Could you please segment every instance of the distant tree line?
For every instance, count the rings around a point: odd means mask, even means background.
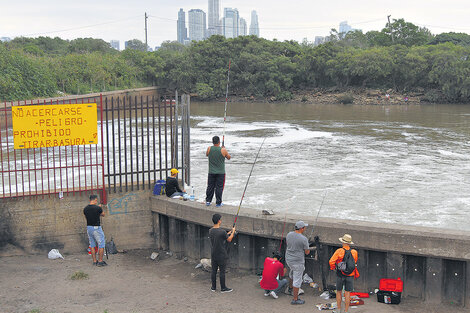
[[[165,42],[156,52],[147,52],[143,43],[136,39],[132,40],[129,49],[120,52],[113,49],[101,39],[82,38],[69,41],[58,38],[41,37],[37,38],[17,38],[7,43],[0,43],[0,99],[5,101],[52,96],[62,93],[75,94],[155,85],[165,89],[196,93],[204,100],[224,96],[229,58],[232,63],[230,82],[230,92],[239,96],[274,97],[279,101],[290,100],[294,92],[316,88],[342,88],[357,87],[383,89],[393,89],[400,92],[423,91],[427,100],[435,102],[470,102],[470,35],[462,33],[445,33],[434,35],[427,29],[399,19],[388,25],[381,31],[339,33],[332,29],[327,43],[316,46],[306,42],[267,40],[251,36],[246,36],[228,39],[218,35],[186,46],[173,42]]]

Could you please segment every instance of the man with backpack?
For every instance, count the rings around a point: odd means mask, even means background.
[[[345,306],[345,312],[348,312],[350,303],[350,294],[353,290],[353,279],[359,277],[357,266],[358,253],[355,249],[351,249],[350,245],[353,245],[352,238],[350,234],[346,234],[338,240],[343,244],[342,248],[337,249],[329,261],[330,269],[332,270],[336,270],[337,275],[336,284],[336,290],[337,312],[341,312],[342,292],[344,286]]]

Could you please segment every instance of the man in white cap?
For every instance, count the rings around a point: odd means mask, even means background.
[[[359,276],[356,263],[357,263],[358,255],[357,250],[351,249],[350,245],[353,245],[352,237],[348,234],[344,234],[344,236],[338,239],[342,244],[342,248],[337,249],[329,261],[331,271],[336,269],[337,276],[336,283],[336,290],[337,312],[341,312],[342,292],[344,286],[345,306],[345,312],[348,312],[350,303],[350,294],[353,290],[353,286],[354,278],[360,277]]]
[[[305,255],[309,255],[310,251],[308,239],[303,234],[303,233],[308,225],[302,221],[295,222],[295,230],[288,233],[286,237],[286,241],[287,247],[285,256],[286,262],[290,270],[289,275],[289,293],[293,294],[293,299],[290,304],[305,304],[305,301],[299,298],[299,294],[303,293],[300,288],[302,281],[303,273],[305,269]]]

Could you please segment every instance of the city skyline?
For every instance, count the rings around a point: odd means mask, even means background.
[[[185,0],[171,3],[164,1],[157,1],[149,4],[147,1],[137,0],[131,3],[120,0],[103,0],[99,2],[86,0],[76,3],[53,0],[48,0],[47,3],[28,0],[20,0],[13,2],[4,3],[0,12],[0,37],[8,37],[12,38],[20,36],[35,37],[41,36],[58,37],[69,40],[89,37],[102,39],[106,41],[118,40],[122,43],[135,38],[145,42],[144,23],[144,12],[148,13],[148,42],[150,47],[160,46],[163,41],[175,41],[177,37],[177,13],[181,7],[187,12],[191,9],[199,8],[208,13],[208,1],[193,1]],[[353,29],[361,29],[365,32],[372,30],[381,30],[387,22],[387,14],[393,19],[402,18],[419,26],[425,26],[434,34],[444,32],[461,32],[470,33],[467,15],[470,10],[470,2],[459,0],[449,0],[444,7],[441,2],[418,0],[412,2],[401,0],[385,4],[374,1],[359,0],[353,3],[313,3],[307,0],[298,0],[295,6],[286,6],[284,1],[272,1],[260,0],[255,2],[244,0],[237,1],[219,0],[220,9],[227,7],[237,8],[240,16],[246,20],[248,29],[251,23],[251,11],[255,10],[260,18],[260,36],[267,39],[294,40],[301,42],[305,38],[312,42],[316,36],[328,36],[331,28],[339,29],[339,23],[346,20]]]

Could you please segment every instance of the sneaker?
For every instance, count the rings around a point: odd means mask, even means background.
[[[273,291],[272,291],[268,294],[271,296],[275,299],[279,298],[278,297],[277,294]]]
[[[293,290],[292,288],[288,288],[287,293],[289,295],[293,295]],[[298,295],[300,295],[304,294],[304,290],[300,288],[299,287],[299,291]]]
[[[233,289],[229,288],[226,287],[226,288],[221,289],[221,293],[228,293],[233,291]]]
[[[293,295],[293,289],[291,288],[287,288],[285,292],[285,294],[289,295]]]
[[[305,303],[305,301],[299,298],[296,300],[292,300],[291,303],[293,305],[301,305]]]
[[[211,287],[211,291],[214,292],[216,292],[216,289]]]
[[[270,295],[270,291],[269,290],[265,290],[264,296],[266,297]]]
[[[206,202],[206,206],[210,206],[211,204],[211,202]]]
[[[104,261],[100,262],[98,262],[97,265],[98,266],[100,267],[107,266],[107,263]]]
[[[96,261],[92,263],[95,267],[96,266],[98,262]]]
[[[222,207],[223,205],[223,203],[219,203],[221,204],[216,204],[216,207]]]

